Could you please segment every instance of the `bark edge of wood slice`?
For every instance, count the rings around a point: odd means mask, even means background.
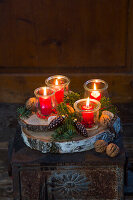
[[[51,137],[52,131],[51,133],[43,132],[44,136],[39,138],[37,134],[38,133],[31,134],[27,133],[27,131],[22,127],[21,129],[22,133],[21,133],[23,140],[26,145],[32,149],[34,149],[42,152],[43,153],[73,153],[78,152],[87,151],[94,148],[94,143],[98,140],[104,140],[108,143],[113,141],[116,136],[118,136],[118,135],[120,131],[120,118],[117,117],[114,121],[112,125],[113,126],[115,127],[116,131],[116,132],[112,130],[108,129],[101,129],[99,128],[95,134],[88,134],[88,137],[86,138],[83,137],[78,140],[75,140],[60,142],[59,141],[51,142]]]
[[[30,131],[39,132],[44,132],[42,131],[46,132],[48,130],[48,126],[53,119],[57,117],[57,115],[51,116],[47,119],[49,120],[41,119],[39,117],[38,118],[36,114],[32,114],[30,117],[26,118],[20,118],[18,121],[21,126],[22,127]]]

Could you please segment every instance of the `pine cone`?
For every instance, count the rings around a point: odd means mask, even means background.
[[[65,115],[61,115],[63,116],[60,116],[52,120],[48,126],[48,130],[52,130],[56,128],[62,124],[65,118]]]
[[[85,137],[89,136],[88,135],[87,131],[84,125],[83,125],[79,122],[78,122],[76,118],[74,121],[74,124],[77,130],[80,134],[81,135]]]

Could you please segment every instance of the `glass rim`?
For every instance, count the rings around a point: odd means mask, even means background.
[[[46,97],[53,96],[55,94],[55,90],[52,88],[46,86],[46,90],[47,89],[52,91],[52,94],[46,95],[41,95],[37,94],[38,91],[45,88],[45,86],[37,88],[34,90],[34,95],[37,97]]]
[[[83,86],[84,86],[84,89],[89,91],[93,91],[95,90],[87,87],[88,83],[95,82],[93,83],[100,82],[104,84],[104,87],[99,89],[96,89],[96,91],[102,91],[107,90],[108,86],[108,83],[105,81],[101,79],[91,79],[87,81],[86,81]]]
[[[83,110],[79,108],[78,109],[78,104],[81,102],[85,101],[86,103],[87,99],[88,98],[84,98],[84,99],[77,100],[74,104],[74,107],[75,111],[82,112],[89,112],[89,113],[98,111],[101,107],[101,103],[98,101],[94,99],[90,99],[90,102],[92,102],[96,104],[97,105],[96,108],[94,108],[90,110]]]
[[[59,76],[61,78],[65,78],[63,79],[67,80],[67,82],[60,85],[57,85],[57,87],[60,86],[65,86],[69,84],[70,83],[70,79],[67,77],[63,75],[54,75],[49,77],[45,80],[45,84],[51,87],[54,87],[52,86],[56,87],[56,85],[49,83],[50,80],[58,78],[56,79],[59,79]]]

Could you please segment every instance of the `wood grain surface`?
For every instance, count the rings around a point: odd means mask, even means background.
[[[34,96],[34,90],[39,87],[45,85],[45,79],[51,75],[52,74],[11,74],[2,74],[4,75],[0,75],[0,86],[1,84],[0,91],[1,95],[0,96],[0,102],[21,103],[25,103],[26,100],[31,97]],[[80,92],[83,96],[84,92],[83,84],[88,80],[94,78],[100,78],[108,82],[109,86],[108,90],[113,102],[117,103],[122,102],[132,102],[133,100],[133,75],[129,73],[125,75],[125,73],[118,74],[110,73],[112,74],[106,73],[107,74],[99,73],[88,74],[86,73],[82,74],[76,73],[78,74],[64,74],[69,77],[71,81],[70,85],[70,89],[76,92]]]
[[[96,2],[92,0],[86,0],[82,1],[78,0],[57,0],[29,0],[31,1],[11,0],[1,1],[0,6],[0,25],[1,29],[0,36],[1,39],[0,44],[0,66],[16,67],[23,67],[23,71],[27,67],[37,67],[39,66],[43,68],[60,66],[61,68],[74,66],[87,67],[105,67],[109,68],[114,66],[118,68],[125,65],[126,54],[127,26],[127,20],[128,0],[100,0]]]
[[[82,1],[78,0],[57,0],[33,0],[31,1],[9,0],[3,1],[0,1],[0,90],[0,102],[23,102],[32,95],[35,88],[44,84],[45,78],[52,74],[64,74],[70,76],[72,84],[71,87],[75,90],[83,92],[82,84],[87,80],[91,78],[102,78],[108,81],[111,96],[114,102],[129,102],[133,101],[133,60],[132,62],[133,54],[132,46],[133,42],[132,36],[133,28],[133,15],[132,11],[133,5],[132,0],[98,0],[100,1],[86,0]]]

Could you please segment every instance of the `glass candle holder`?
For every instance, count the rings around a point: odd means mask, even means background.
[[[42,118],[46,118],[45,117],[50,115],[51,114],[53,109],[55,106],[55,92],[52,88],[46,87],[42,87],[35,89],[34,93],[38,100],[38,104],[36,105],[38,105],[37,109],[37,113],[38,117]]]
[[[105,80],[97,79],[93,79],[89,80],[84,83],[84,87],[85,91],[84,93],[84,97],[91,97],[89,98],[94,99],[100,101],[100,99],[104,96],[108,97],[108,93],[107,88],[108,90],[108,86],[107,82],[103,81]]]
[[[94,99],[90,99],[89,97],[86,99],[81,99],[75,102],[74,105],[75,110],[77,115],[78,120],[84,125],[87,130],[90,130],[98,128],[99,114],[99,110],[101,106],[100,102]]]
[[[58,104],[62,102],[63,102],[64,97],[64,93],[65,94],[67,93],[69,89],[69,85],[70,81],[66,76],[59,75],[56,75],[52,76],[46,79],[45,82],[47,86],[53,88],[55,91],[55,98]]]

